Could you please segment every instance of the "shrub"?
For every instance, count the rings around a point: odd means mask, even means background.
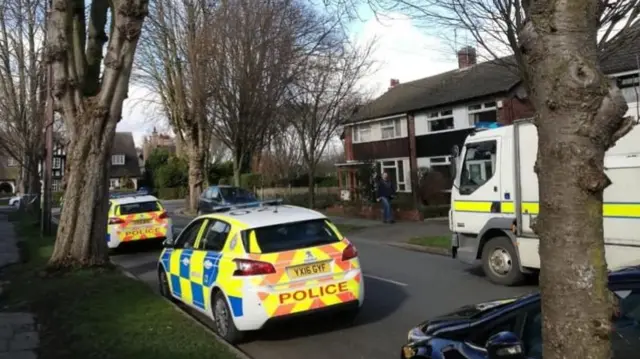
[[[253,190],[253,188],[260,187],[262,183],[262,178],[261,174],[257,173],[246,173],[241,175],[240,181],[241,183],[241,187],[246,189]]]
[[[157,193],[158,191],[158,198],[161,199],[165,200],[178,199],[183,199],[187,197],[188,193],[188,189],[185,187],[176,187],[174,188],[158,188]]]

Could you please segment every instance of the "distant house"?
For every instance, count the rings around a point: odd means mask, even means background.
[[[181,147],[176,137],[172,137],[167,134],[158,133],[157,129],[154,127],[152,134],[149,136],[145,137],[142,149],[142,155],[143,163],[147,161],[152,152],[156,149],[160,148],[168,150],[170,154],[174,154],[177,156],[181,156]]]
[[[482,63],[476,63],[476,50],[467,46],[458,52],[458,69],[410,82],[401,84],[396,79],[392,79],[388,91],[357,110],[355,114],[345,122],[343,136],[346,158],[345,162],[337,165],[341,187],[353,191],[357,186],[357,168],[371,161],[377,165],[377,172],[387,172],[396,185],[399,192],[413,192],[417,187],[418,173],[425,169],[440,172],[450,186],[452,182],[449,169],[452,147],[462,145],[467,135],[479,127],[511,124],[515,120],[532,117],[535,113],[521,80],[504,62],[513,61],[510,57]],[[601,63],[601,68],[622,91],[629,105],[628,116],[638,117],[638,98],[639,70],[636,56],[640,54],[640,39],[611,53]],[[482,173],[487,170],[477,167]]]
[[[137,183],[141,176],[141,172],[139,164],[139,160],[132,132],[116,132],[111,151],[111,167],[109,183],[110,189],[133,188],[137,188]],[[55,192],[63,190],[64,169],[66,168],[66,149],[59,144],[54,147],[52,173],[52,190]]]
[[[17,161],[15,161],[12,157],[6,156],[0,156],[0,197],[4,194],[11,194],[15,193],[17,189],[20,172],[20,167]]]

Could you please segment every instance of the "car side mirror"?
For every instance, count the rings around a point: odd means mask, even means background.
[[[505,331],[496,334],[489,338],[485,347],[488,353],[488,359],[525,359],[524,347],[522,342],[517,335],[511,332]]]
[[[174,246],[175,241],[174,240],[166,239],[162,242],[163,247],[168,248],[173,248]]]

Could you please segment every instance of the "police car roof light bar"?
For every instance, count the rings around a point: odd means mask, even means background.
[[[213,208],[213,212],[228,212],[228,211],[241,209],[261,207],[272,206],[276,206],[282,203],[284,201],[281,199],[275,199],[277,200],[272,200],[258,201],[247,203],[233,205],[221,206]]]

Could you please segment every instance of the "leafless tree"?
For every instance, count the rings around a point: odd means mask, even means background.
[[[226,0],[221,1],[208,28],[211,40],[207,51],[210,55],[212,100],[210,104],[213,113],[212,122],[213,133],[232,151],[235,184],[239,186],[241,173],[248,170],[254,155],[263,150],[275,127],[275,114],[286,88],[299,73],[302,59],[331,43],[329,21],[302,0],[280,0],[264,1]]]
[[[266,187],[272,183],[280,184],[300,174],[299,171],[301,163],[301,150],[299,138],[294,128],[281,118],[279,121],[279,128],[271,139],[259,158],[260,167],[263,180]]]
[[[40,184],[38,170],[38,164],[42,156],[43,141],[45,90],[45,74],[42,58],[42,40],[44,32],[44,11],[43,2],[36,0],[0,0],[0,150],[13,159],[21,166],[21,174],[18,186],[23,193],[40,193]]]
[[[189,195],[188,208],[195,212],[198,199],[206,185],[207,157],[211,139],[209,125],[210,112],[207,105],[211,97],[207,90],[211,80],[208,54],[204,50],[206,42],[213,41],[207,28],[211,21],[211,15],[217,9],[205,0],[156,0],[150,7],[150,19],[145,26],[145,34],[142,40],[137,60],[140,76],[135,76],[139,83],[156,93],[161,99],[163,111],[179,141],[184,144],[189,166]]]
[[[93,0],[86,4],[84,0],[52,0],[45,43],[45,60],[51,67],[53,75],[51,90],[55,100],[55,107],[63,119],[68,136],[67,156],[68,166],[63,208],[54,249],[50,262],[52,268],[87,266],[109,264],[109,259],[105,239],[108,207],[108,174],[110,170],[110,153],[117,123],[121,118],[123,102],[127,96],[133,61],[143,23],[148,11],[148,0]]]
[[[485,51],[494,55],[500,42],[513,52],[516,66],[537,112],[535,123],[538,129],[538,155],[535,169],[539,179],[540,214],[535,229],[540,238],[541,278],[544,350],[545,359],[566,358],[610,358],[609,334],[611,325],[611,302],[607,287],[607,268],[604,250],[602,206],[604,189],[611,183],[604,172],[604,157],[606,150],[631,129],[634,122],[624,116],[628,108],[622,94],[601,71],[599,61],[637,38],[640,0],[423,0],[364,0],[377,10],[401,11],[433,27],[466,30]],[[352,5],[362,2],[355,1],[346,3]],[[341,2],[326,1],[334,5]]]
[[[337,131],[345,120],[352,115],[356,107],[362,100],[359,85],[361,80],[372,71],[373,63],[369,58],[375,42],[359,47],[350,43],[344,33],[343,40],[338,42],[338,46],[316,54],[307,58],[305,71],[288,89],[285,108],[289,123],[294,129],[300,141],[302,158],[306,168],[309,180],[310,207],[315,206],[315,188],[314,181],[317,167],[329,142],[336,137]]]

